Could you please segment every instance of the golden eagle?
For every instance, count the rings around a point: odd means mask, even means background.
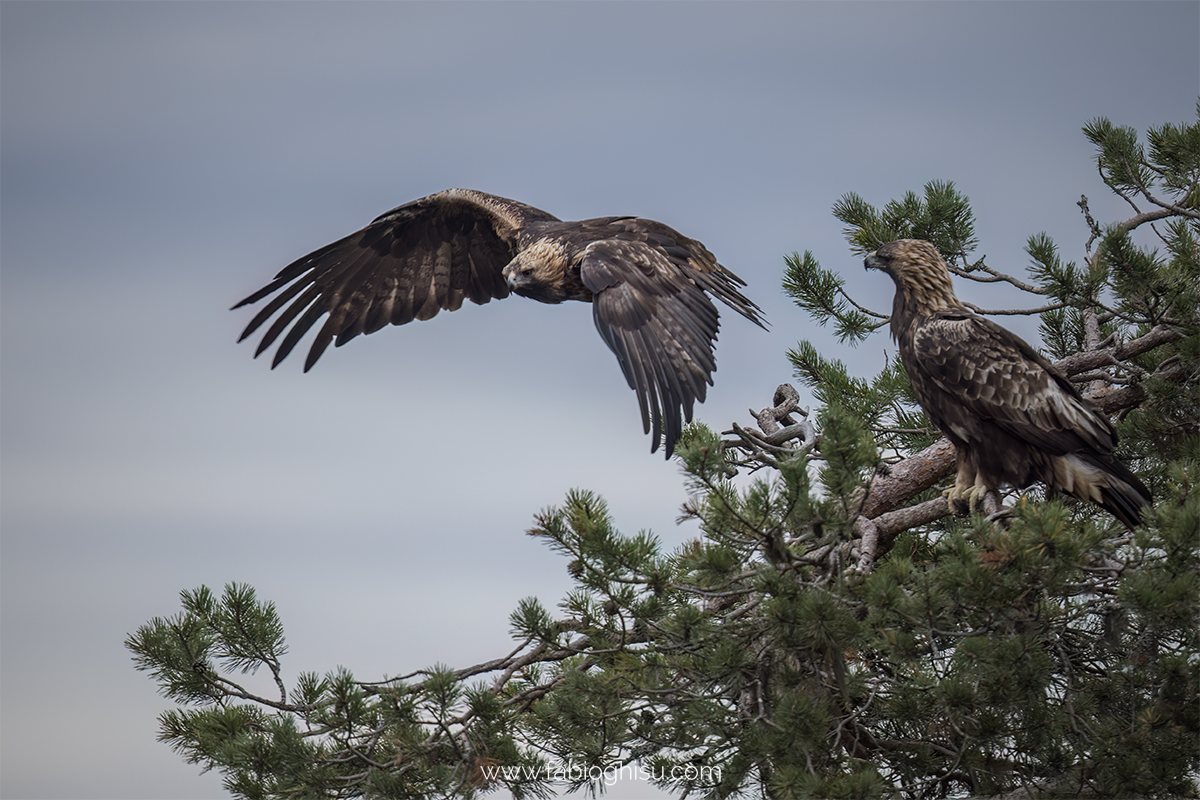
[[[682,430],[681,415],[691,422],[694,401],[703,402],[715,368],[713,348],[720,322],[709,293],[763,328],[760,308],[739,292],[745,282],[719,264],[705,246],[661,223],[628,215],[567,222],[523,203],[472,190],[450,189],[407,203],[381,215],[364,228],[289,264],[269,284],[236,304],[235,309],[275,295],[248,324],[238,341],[242,341],[279,312],[255,351],[256,358],[284,333],[273,360],[274,369],[323,315],[329,315],[316,334],[303,368],[308,372],[331,342],[339,347],[359,335],[457,310],[466,298],[479,305],[515,293],[547,304],[575,300],[593,303],[594,323],[638,397],[644,430],[653,433],[652,453],[664,438],[668,458]]]
[[[1036,481],[1080,499],[1096,503],[1132,529],[1140,522],[1142,509],[1150,504],[1151,496],[1146,486],[1113,455],[1118,437],[1111,424],[1049,362],[1015,334],[966,308],[955,296],[948,267],[932,244],[919,240],[898,240],[883,245],[865,258],[865,267],[889,273],[896,285],[891,330],[920,406],[955,447],[957,462],[956,484],[947,494],[953,506],[973,507],[986,493],[1006,484],[1021,489]]]

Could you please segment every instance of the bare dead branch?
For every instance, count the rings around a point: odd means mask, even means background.
[[[1091,233],[1085,245],[1085,253],[1090,255],[1092,246],[1095,240],[1102,235],[1101,229],[1092,216],[1088,204],[1088,199],[1086,195],[1082,195],[1077,204],[1080,208],[1085,217]]]
[[[1184,338],[1183,333],[1169,326],[1159,325],[1142,336],[1124,343],[1111,347],[1077,353],[1060,360],[1054,365],[1059,371],[1068,376],[1111,365],[1116,361],[1124,361],[1151,350],[1163,344]]]
[[[734,423],[731,430],[725,431],[721,435],[736,435],[738,440],[725,440],[725,445],[745,451],[751,461],[774,467],[779,466],[775,456],[790,458],[809,452],[816,443],[816,428],[808,418],[808,408],[799,408],[799,393],[789,384],[780,384],[773,395],[773,406],[756,412],[752,409],[748,412],[754,416],[761,429],[744,428]],[[797,421],[792,414],[800,414],[804,419]],[[787,444],[797,439],[801,441],[797,444]]]
[[[955,458],[954,447],[947,439],[943,438],[923,450],[891,466],[886,475],[877,476],[872,483],[860,515],[872,520],[886,512],[899,508],[913,497],[935,485],[953,470]],[[944,504],[948,514],[948,505]]]

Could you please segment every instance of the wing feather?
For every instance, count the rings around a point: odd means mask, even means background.
[[[317,288],[309,286],[298,299],[291,303],[275,321],[267,331],[255,352],[255,358],[268,349],[293,319],[304,311],[317,299],[319,292]]]
[[[956,398],[971,414],[994,422],[1011,435],[1059,455],[1087,448],[1110,454],[1116,445],[1116,435],[1108,421],[1083,400],[1073,386],[1055,370],[1049,362],[1013,333],[987,319],[967,312],[945,312],[934,315],[914,332],[912,354],[915,370],[914,386],[924,381]]]
[[[716,364],[712,349],[720,325],[716,308],[700,287],[661,249],[640,240],[608,239],[587,246],[581,265],[582,282],[594,293],[593,315],[597,330],[616,356],[629,385],[637,394],[645,430],[654,436],[654,450],[665,434],[666,453],[670,455],[682,430],[683,420],[691,421],[695,401],[703,401]]]
[[[385,213],[364,228],[289,264],[268,284],[236,304],[234,309],[275,295],[242,332],[241,341],[278,313],[255,353],[260,355],[283,333],[273,366],[281,362],[322,315],[329,315],[315,337],[306,360],[306,372],[334,340],[339,347],[359,335],[372,333],[387,325],[429,319],[442,310],[457,310],[465,297],[478,305],[510,294],[501,270],[516,255],[519,232],[532,221],[558,221],[544,211],[507,199],[468,190],[449,190],[411,202]]]
[[[275,314],[280,308],[298,293],[305,288],[305,284],[297,282],[292,284],[270,301],[247,325],[239,337],[238,342],[243,341],[262,325],[265,321]]]
[[[320,317],[325,310],[315,303],[305,310],[290,330],[288,330],[280,344],[272,361],[272,368],[276,367],[292,350],[306,332]],[[320,355],[328,341],[323,344],[315,345],[309,357],[313,360]]]
[[[362,316],[362,334],[367,335],[376,332],[391,323],[398,295],[399,282],[395,274],[389,274],[382,277],[376,293],[375,300]]]
[[[646,328],[627,332],[623,339],[630,345],[629,351],[635,367],[641,378],[639,385],[640,389],[645,396],[650,413],[650,432],[655,444],[661,441],[664,424],[664,412],[669,415],[670,409],[661,390],[660,369],[654,358],[655,349],[651,342],[647,342]]]

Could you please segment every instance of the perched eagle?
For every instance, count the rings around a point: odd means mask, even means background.
[[[407,203],[376,218],[371,224],[288,265],[267,285],[235,305],[235,309],[275,295],[248,324],[238,341],[242,341],[278,313],[256,349],[256,358],[283,334],[271,367],[278,365],[322,316],[327,315],[311,346],[303,369],[309,370],[332,341],[339,347],[359,335],[457,310],[466,298],[479,305],[515,293],[547,304],[575,300],[593,303],[594,323],[638,397],[644,430],[653,433],[653,453],[665,433],[665,453],[669,458],[682,429],[681,416],[691,421],[694,401],[703,402],[715,367],[713,348],[720,321],[709,293],[763,328],[759,307],[739,292],[745,282],[719,264],[705,246],[658,222],[626,215],[568,222],[519,202],[472,190],[450,189]]]
[[[1118,440],[1112,425],[1049,362],[1015,334],[967,309],[955,296],[948,267],[932,244],[922,240],[899,240],[885,244],[865,258],[865,267],[887,272],[897,285],[890,327],[917,398],[927,415],[955,446],[957,462],[956,484],[947,494],[953,506],[974,506],[987,492],[1006,484],[1021,489],[1038,480],[1052,489],[1098,504],[1130,528],[1139,524],[1142,509],[1150,504],[1151,496],[1146,486],[1112,455]]]

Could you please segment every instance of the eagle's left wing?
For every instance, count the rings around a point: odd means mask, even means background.
[[[1013,333],[987,319],[964,310],[939,312],[919,327],[913,337],[913,357],[921,373],[913,380],[926,380],[961,403],[971,413],[991,421],[1018,438],[1053,453],[1062,454],[1086,448],[1110,454],[1116,445],[1116,434],[1107,420],[1082,399],[1072,385],[1029,345]]]
[[[558,222],[552,215],[523,203],[473,190],[451,189],[404,204],[376,218],[371,224],[286,266],[271,282],[235,305],[234,309],[272,297],[246,327],[238,341],[243,340],[274,316],[257,349],[256,357],[283,336],[272,362],[276,367],[323,316],[303,367],[308,371],[332,342],[339,347],[359,335],[372,333],[390,325],[401,325],[460,308],[464,298],[481,305],[510,295],[502,270],[518,252],[518,239],[523,229],[532,222]]]
[[[594,293],[593,314],[597,329],[615,355],[630,386],[637,393],[644,429],[654,437],[653,453],[665,431],[666,454],[670,456],[682,429],[681,417],[691,422],[694,401],[704,401],[715,365],[713,346],[719,325],[717,309],[705,293],[661,248],[637,239],[606,239],[587,246],[581,265],[581,280]]]

